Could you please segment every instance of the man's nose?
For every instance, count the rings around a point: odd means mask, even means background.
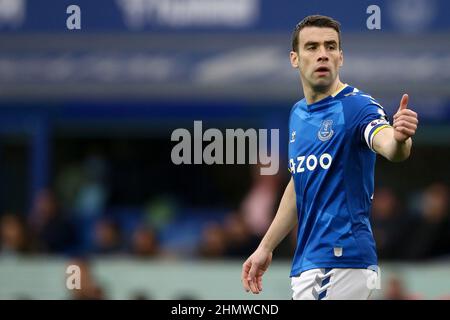
[[[321,61],[328,61],[328,59],[329,59],[326,51],[325,48],[321,47],[320,46],[318,59],[319,63]]]

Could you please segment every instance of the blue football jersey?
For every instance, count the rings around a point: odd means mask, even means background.
[[[318,268],[364,268],[377,265],[376,249],[369,219],[374,187],[374,171],[376,154],[372,147],[373,137],[382,129],[390,125],[381,105],[370,96],[347,84],[342,90],[315,103],[308,105],[305,98],[296,103],[291,110],[289,124],[289,167],[295,186],[298,221],[297,246],[292,265],[291,276],[296,276],[306,270]]]

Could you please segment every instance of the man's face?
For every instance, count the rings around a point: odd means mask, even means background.
[[[339,42],[338,34],[333,28],[305,27],[299,32],[299,42],[298,53],[291,51],[291,63],[294,68],[299,68],[303,83],[316,90],[321,90],[329,88],[335,81],[340,68],[343,64],[343,54],[338,46]]]

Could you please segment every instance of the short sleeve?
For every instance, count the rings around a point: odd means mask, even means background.
[[[373,139],[378,132],[383,129],[390,126],[388,118],[382,106],[371,99],[371,103],[367,105],[363,108],[362,113],[359,118],[357,126],[360,139],[374,152],[373,145]]]

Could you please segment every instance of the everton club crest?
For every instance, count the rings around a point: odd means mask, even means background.
[[[333,136],[334,132],[332,128],[333,121],[331,120],[323,120],[320,128],[318,132],[318,138],[322,141],[326,141],[330,139]]]

